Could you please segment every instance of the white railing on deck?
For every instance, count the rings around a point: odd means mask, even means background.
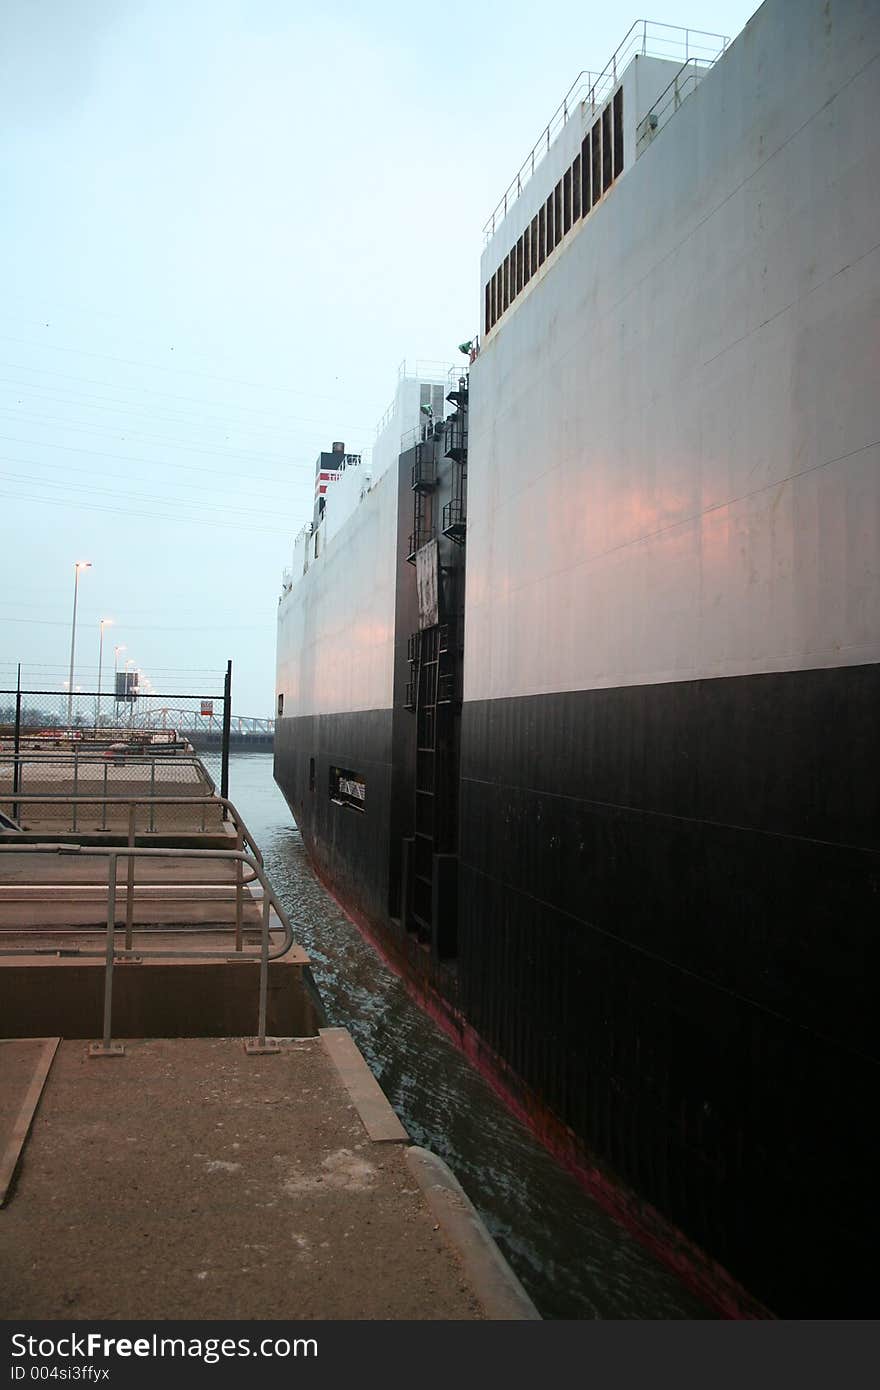
[[[722,35],[639,19],[631,28],[602,71],[598,74],[585,70],[579,74],[522,164],[484,226],[484,239],[489,240],[550,148],[555,137],[566,123],[570,115],[584,103],[594,112],[612,93],[620,77],[633,57],[643,56],[682,62],[686,66],[693,61],[709,68],[725,50],[731,40]]]
[[[398,381],[407,378],[421,380],[441,385],[452,369],[448,361],[435,361],[420,359],[403,359],[398,368]],[[396,394],[375,427],[377,439],[393,417],[397,401]]]
[[[638,158],[688,97],[693,94],[702,79],[714,64],[715,60],[707,61],[691,58],[684,64],[644,118],[638,124],[636,135],[636,157]]]

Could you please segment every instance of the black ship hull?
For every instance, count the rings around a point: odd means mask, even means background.
[[[321,876],[442,1020],[565,1160],[619,1213],[724,1310],[737,1311],[738,1294],[674,1239],[675,1227],[776,1313],[793,1316],[869,1316],[875,1308],[876,1224],[870,1219],[878,1149],[872,1119],[879,1077],[870,997],[877,968],[875,933],[880,876],[878,785],[880,666],[857,667],[465,704],[462,713],[459,952],[454,973],[435,963],[390,914],[393,802],[392,711],[281,721],[275,771]],[[311,757],[319,780],[333,763],[362,768],[370,780],[371,815],[346,814],[308,790]]]

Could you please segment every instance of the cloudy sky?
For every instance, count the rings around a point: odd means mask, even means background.
[[[100,617],[113,618],[104,647],[105,683],[117,643],[159,690],[201,692],[232,657],[236,713],[263,716],[273,712],[276,595],[294,534],[311,515],[315,456],[337,438],[353,451],[368,450],[404,359],[456,360],[455,345],[478,329],[478,267],[484,220],[580,68],[601,69],[637,15],[615,5],[574,2],[415,6],[389,2],[301,4],[296,0],[6,0],[0,8],[0,686],[12,684],[19,659],[32,683],[60,690],[68,668],[74,561],[92,561],[79,589],[76,684],[95,688]],[[667,0],[663,21],[735,36],[756,7],[752,0]]]

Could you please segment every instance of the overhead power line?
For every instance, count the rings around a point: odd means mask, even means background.
[[[0,334],[0,341],[14,342],[32,349],[47,350],[86,357],[173,374],[192,376],[219,382],[227,385],[231,384],[245,386],[252,389],[276,392],[291,395],[307,395],[314,399],[318,398],[316,393],[298,391],[294,388],[263,382],[258,382],[180,367],[140,361],[109,354],[98,353],[82,349],[55,345],[47,342],[35,343],[8,335]],[[330,400],[335,397],[323,397]]]
[[[86,503],[75,499],[64,499],[0,490],[0,495],[16,501],[38,502],[43,505],[60,506],[70,509],[99,512],[186,525],[187,527],[232,529],[242,533],[267,534],[289,537],[291,533],[290,528],[259,527],[251,525],[241,525],[231,521],[213,521],[200,518],[150,511],[112,507]]]
[[[170,439],[124,425],[114,427],[108,424],[68,419],[64,417],[26,413],[19,409],[0,405],[0,417],[11,426],[21,423],[25,426],[90,436],[108,436],[112,439],[155,447],[178,449],[182,451],[226,459],[233,462],[236,458],[256,458],[272,464],[305,468],[314,467],[314,463],[291,463],[286,456],[255,449],[230,449],[208,448],[176,439]]]
[[[70,492],[76,494],[71,500],[78,500],[80,494],[91,496],[108,497],[120,502],[128,502],[167,505],[170,499],[157,496],[123,492],[76,483],[57,482],[24,474],[13,474],[0,471],[0,479],[6,482],[17,482],[49,488],[56,492]],[[229,517],[232,521],[241,516],[246,519],[251,517],[262,518],[266,515],[265,509],[239,507],[215,506],[209,502],[200,505],[190,501],[185,504],[192,510],[184,514],[194,520],[199,520],[205,512],[214,513],[220,520]]]
[[[5,378],[0,378],[1,383],[23,393],[36,392],[49,396],[50,400],[91,410],[103,410],[107,413],[134,416],[167,421],[174,424],[188,424],[201,429],[207,424],[222,428],[287,437],[304,425],[324,430],[328,427],[325,420],[306,417],[290,417],[289,423],[276,427],[265,423],[249,422],[232,422],[225,416],[213,413],[197,418],[173,409],[157,407],[148,402],[140,404],[116,397],[99,397],[89,393],[76,392],[67,387],[67,396],[59,395],[58,388],[44,387],[36,383],[18,382]],[[330,428],[355,433],[366,432],[369,427],[348,422],[337,422]],[[91,404],[94,400],[101,404]]]

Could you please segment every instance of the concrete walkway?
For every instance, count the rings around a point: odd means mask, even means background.
[[[280,1055],[247,1057],[239,1039],[129,1040],[124,1058],[88,1060],[84,1043],[64,1042],[56,1054],[6,1208],[0,1210],[0,1317],[6,1319],[243,1318],[266,1319],[476,1319],[486,1315],[473,1279],[428,1204],[402,1142],[370,1140],[352,1097],[320,1038],[288,1042]]]

